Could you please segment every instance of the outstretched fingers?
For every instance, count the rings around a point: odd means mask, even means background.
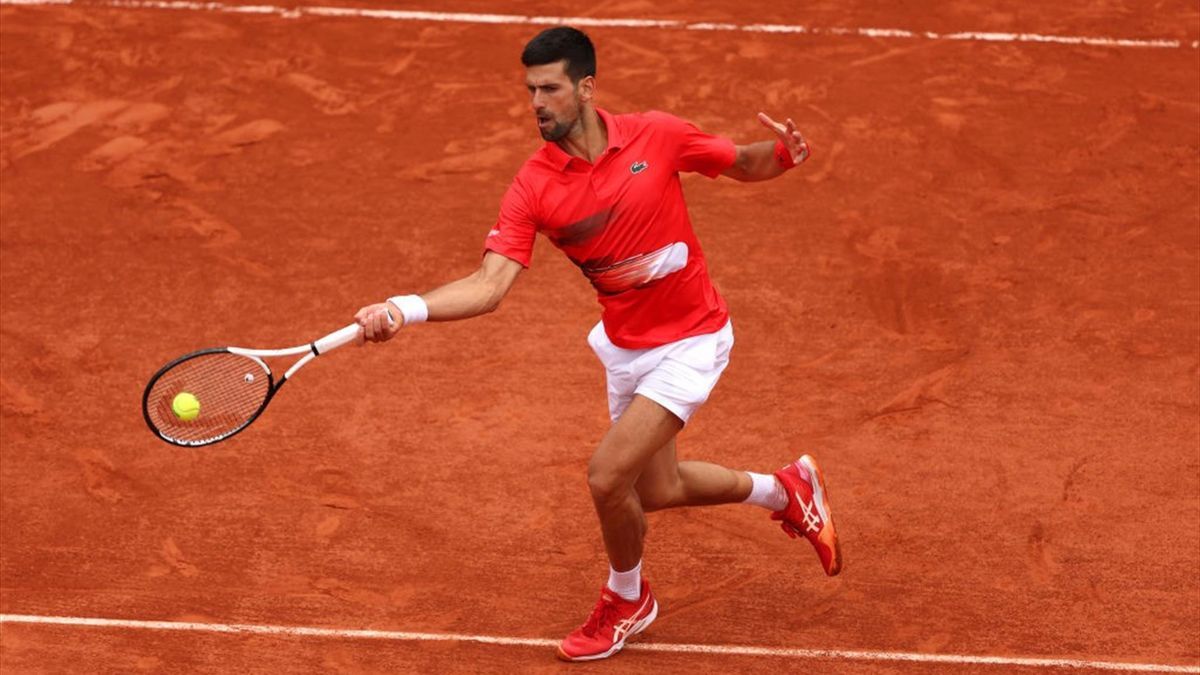
[[[757,118],[762,125],[782,137],[785,135],[785,130],[784,126],[776,122],[766,114],[762,112],[758,112]]]
[[[762,125],[774,132],[792,158],[793,164],[799,164],[807,160],[811,154],[809,146],[792,118],[786,118],[783,124],[776,122],[764,112],[759,112],[756,117]]]

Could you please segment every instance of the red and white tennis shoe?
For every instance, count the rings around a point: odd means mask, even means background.
[[[771,514],[771,519],[780,521],[783,531],[793,538],[804,535],[816,550],[827,576],[835,576],[841,571],[842,555],[830,509],[829,498],[822,472],[811,455],[804,455],[798,460],[784,467],[774,474],[788,493],[788,504],[784,509]]]
[[[631,602],[622,598],[605,586],[602,590],[600,599],[585,624],[568,635],[559,646],[558,655],[561,659],[572,661],[596,660],[608,657],[622,649],[628,639],[644,631],[657,618],[658,606],[647,582],[642,579],[640,598]]]

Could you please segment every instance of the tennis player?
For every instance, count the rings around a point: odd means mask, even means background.
[[[593,44],[581,30],[558,26],[536,35],[521,54],[533,114],[545,145],[523,164],[504,196],[479,269],[468,276],[421,295],[403,295],[361,308],[355,316],[367,341],[388,341],[403,328],[420,322],[461,320],[494,311],[531,258],[536,233],[540,232],[575,263],[595,288],[603,312],[587,340],[607,371],[608,409],[613,424],[589,459],[588,482],[610,564],[609,578],[589,619],[560,643],[559,657],[574,661],[606,658],[621,649],[627,639],[645,630],[657,615],[658,605],[641,571],[647,512],[666,508],[742,502],[768,509],[789,536],[806,538],[815,549],[827,575],[839,574],[842,558],[821,470],[807,454],[771,475],[735,470],[711,463],[677,460],[675,437],[709,395],[728,362],[734,338],[726,303],[714,287],[684,202],[679,173],[692,172],[750,182],[776,178],[807,159],[810,149],[790,118],[780,125],[761,112],[757,117],[775,139],[742,145],[707,133],[667,113],[615,114],[596,107],[596,62]],[[398,311],[401,320],[389,324],[388,305]]]

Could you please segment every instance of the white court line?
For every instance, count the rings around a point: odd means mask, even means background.
[[[287,18],[297,18],[304,15],[331,17],[349,17],[404,21],[422,21],[491,24],[557,25],[564,24],[586,27],[660,28],[707,31],[730,31],[866,37],[893,39],[922,39],[956,41],[1009,42],[1043,43],[1131,48],[1200,48],[1200,41],[1187,42],[1176,39],[1137,39],[1085,36],[1050,35],[1033,33],[990,32],[974,31],[943,33],[886,28],[862,28],[817,27],[783,24],[737,24],[625,18],[566,17],[398,10],[346,7],[300,6],[290,8],[271,5],[243,5],[183,0],[103,0],[81,3],[71,0],[0,0],[0,5],[66,5],[221,12],[225,13],[272,14]]]
[[[1066,669],[1087,669],[1129,672],[1200,673],[1200,666],[1116,662],[1052,658],[1010,657],[877,651],[754,647],[750,646],[636,642],[626,645],[627,650],[731,656],[773,657],[778,658],[933,663],[956,665],[987,665]],[[132,620],[97,618],[0,614],[0,624],[11,623],[216,633],[332,638],[366,639],[417,642],[468,642],[506,646],[552,648],[558,645],[558,640],[481,635],[374,630],[339,629],[295,626]]]

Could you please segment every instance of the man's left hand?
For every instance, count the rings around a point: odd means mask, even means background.
[[[810,155],[809,145],[797,129],[794,121],[790,118],[786,118],[786,125],[776,122],[763,112],[759,112],[757,118],[763,126],[773,131],[789,153],[795,165],[799,165],[808,159]]]

